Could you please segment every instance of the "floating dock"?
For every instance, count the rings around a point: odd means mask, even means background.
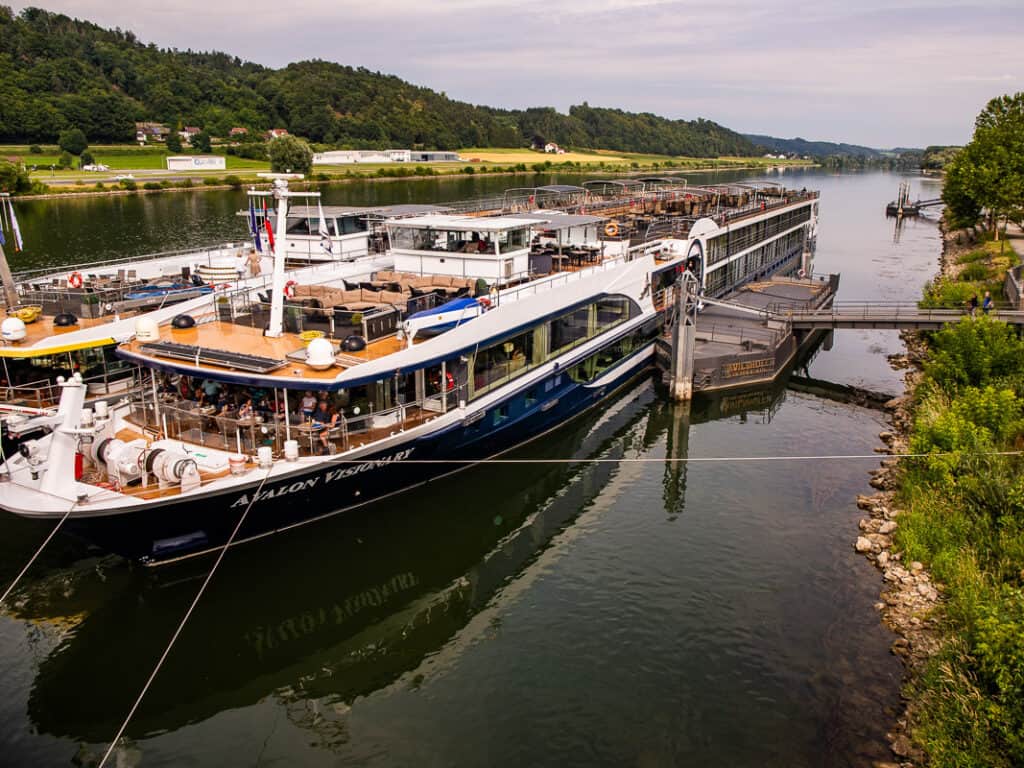
[[[719,301],[706,300],[694,323],[693,370],[693,394],[718,392],[736,388],[772,383],[790,366],[800,352],[815,342],[823,332],[819,330],[798,330],[784,317],[787,312],[824,308],[831,304],[838,288],[839,275],[804,278],[775,277],[742,286]],[[659,363],[669,370],[673,356],[672,327],[658,341],[657,355]]]

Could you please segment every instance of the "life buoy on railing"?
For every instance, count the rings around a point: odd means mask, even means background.
[[[83,287],[83,277],[81,273],[75,270],[74,272],[70,273],[67,279],[69,287],[77,289]]]
[[[284,295],[288,298],[294,298],[298,284],[296,280],[290,280],[285,284],[284,291]]]
[[[479,304],[485,312],[491,308],[492,304],[491,300],[487,297],[479,297],[477,300]]]
[[[797,274],[798,278],[803,279],[807,277],[806,271],[802,268],[798,270]]]
[[[446,391],[450,391],[454,390],[456,385],[454,376],[450,371],[446,371],[445,377],[446,381]]]
[[[619,233],[619,227],[617,223],[613,221],[606,223],[604,230],[605,235],[609,237],[616,237]]]

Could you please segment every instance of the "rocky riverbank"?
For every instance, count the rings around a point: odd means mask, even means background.
[[[889,358],[892,366],[905,370],[905,394],[887,402],[885,406],[892,429],[878,434],[885,446],[876,450],[894,457],[882,459],[880,468],[872,471],[870,485],[879,491],[875,494],[858,496],[856,505],[868,515],[859,521],[859,533],[853,546],[881,571],[885,585],[876,606],[883,621],[896,635],[891,647],[892,652],[903,660],[906,668],[905,678],[912,677],[924,662],[935,654],[941,644],[936,608],[942,599],[943,588],[920,562],[905,562],[902,552],[894,548],[893,535],[899,526],[900,509],[896,497],[900,476],[898,455],[908,453],[908,440],[914,417],[914,394],[922,376],[921,370],[928,351],[919,333],[905,331],[901,336],[906,347],[906,353]],[[924,755],[914,744],[910,736],[914,719],[914,702],[904,700],[901,713],[887,736],[897,762],[876,763],[874,768],[914,768],[923,764]],[[962,231],[947,232],[943,227],[943,246],[939,266],[939,275],[955,278],[963,267],[958,261],[958,256],[976,247],[977,240],[973,233]]]

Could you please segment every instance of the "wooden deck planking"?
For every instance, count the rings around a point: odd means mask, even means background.
[[[160,340],[164,341],[277,359],[285,359],[287,355],[303,348],[305,344],[297,334],[286,333],[276,338],[264,336],[262,330],[222,321],[213,321],[188,329],[161,328]],[[316,371],[302,363],[289,361],[285,366],[275,371],[260,376],[270,378],[292,378],[297,368],[304,378],[325,381],[333,380],[346,366],[336,366],[324,371]],[[404,344],[393,335],[369,343],[364,350],[343,353],[347,356],[367,361],[386,356],[402,349]],[[133,339],[124,346],[131,352],[144,357],[171,361],[178,364],[195,365],[188,362],[142,351],[143,343]],[[201,362],[197,368],[209,371],[213,374],[234,369]]]

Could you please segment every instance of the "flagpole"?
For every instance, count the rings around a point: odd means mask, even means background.
[[[2,245],[0,245],[0,281],[2,281],[6,307],[11,310],[20,304],[20,299],[15,288],[14,280]],[[0,193],[0,207],[5,202],[9,202],[10,193]]]

